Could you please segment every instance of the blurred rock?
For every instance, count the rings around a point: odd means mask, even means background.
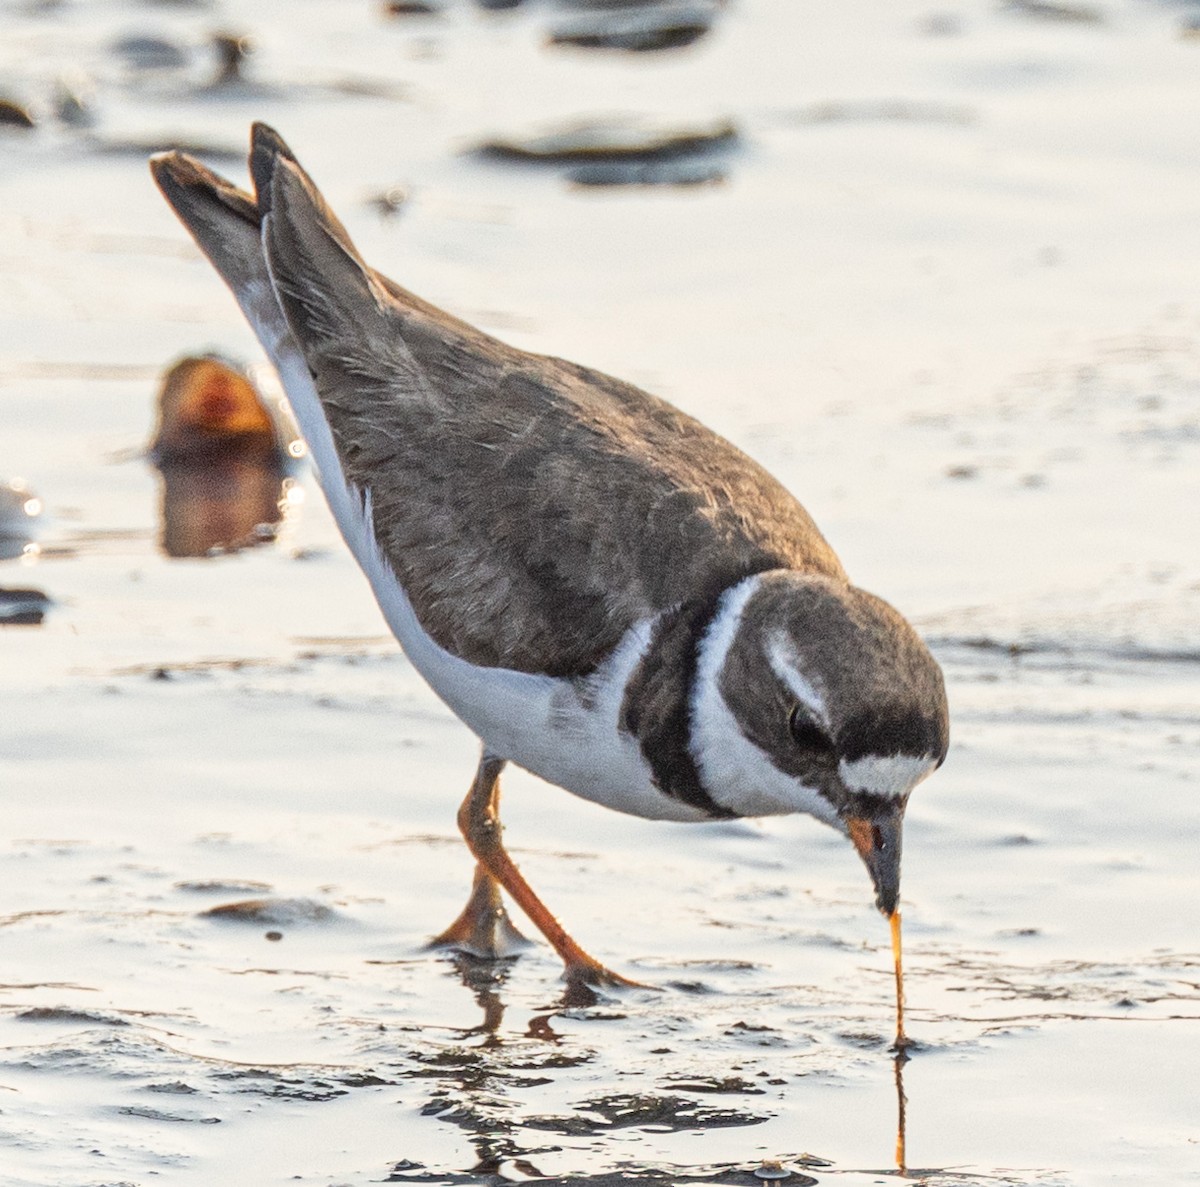
[[[218,32],[213,35],[211,43],[217,57],[217,72],[209,84],[209,88],[227,88],[239,86],[247,82],[243,70],[243,65],[255,49],[252,39],[246,35],[224,32]]]
[[[269,87],[247,78],[246,63],[256,49],[253,39],[245,33],[220,29],[208,35],[206,44],[182,44],[157,36],[130,36],[113,43],[112,49],[124,62],[131,76],[129,82],[149,97],[160,99],[179,99],[232,94],[261,97],[275,94],[277,88]]]
[[[52,603],[49,597],[40,590],[31,588],[0,588],[0,626],[33,625],[40,625],[43,621],[45,613]]]
[[[196,457],[228,455],[286,458],[289,452],[285,431],[269,409],[245,371],[217,355],[187,356],[172,364],[163,377],[157,397],[158,420],[150,452],[157,464],[170,463]]]
[[[219,879],[179,881],[174,884],[175,889],[191,893],[207,894],[212,893],[229,894],[233,893],[252,894],[269,894],[273,888],[269,883],[245,879],[223,878]]]
[[[607,161],[658,161],[731,149],[738,143],[738,131],[728,119],[694,126],[657,126],[637,119],[582,121],[548,133],[521,138],[489,140],[474,150],[485,158],[543,163],[565,163]]]
[[[327,922],[336,918],[336,913],[332,908],[309,898],[263,898],[223,904],[199,913],[203,917],[226,921],[259,925],[289,926]]]
[[[1101,24],[1105,18],[1104,13],[1099,9],[1090,5],[1059,2],[1055,0],[1008,0],[1004,7],[1038,19],[1066,23],[1091,24]]]
[[[818,124],[848,122],[875,122],[892,121],[910,123],[955,124],[964,125],[976,122],[977,111],[971,107],[935,100],[879,99],[851,100],[820,101],[798,110],[789,117],[789,122],[800,124]]]
[[[718,184],[726,180],[727,172],[722,165],[702,160],[679,159],[660,161],[605,161],[579,165],[569,171],[568,178],[574,184],[587,187],[622,186],[692,186]]]
[[[443,13],[441,6],[428,0],[385,0],[383,7],[384,15],[388,17],[439,16]]]
[[[160,37],[144,35],[131,35],[119,39],[112,44],[112,51],[131,69],[137,71],[161,71],[182,69],[188,64],[190,56],[187,51],[176,43]]]
[[[402,185],[392,185],[371,195],[368,199],[368,204],[382,216],[386,218],[395,217],[407,203],[409,199],[408,191]]]
[[[273,541],[286,511],[289,480],[281,463],[254,458],[217,457],[158,464],[163,483],[160,545],[165,555],[175,558],[212,556],[252,547]]]
[[[74,1025],[94,1025],[129,1026],[128,1020],[116,1014],[78,1009],[61,1006],[38,1006],[25,1009],[14,1015],[17,1020],[28,1022],[58,1022]]]
[[[930,13],[919,19],[916,23],[918,31],[928,36],[941,37],[960,36],[964,31],[964,24],[959,13],[940,11]]]
[[[273,416],[245,372],[214,356],[190,356],[179,361],[166,372],[158,396],[158,427],[149,453],[163,478],[161,548],[170,557],[194,557],[249,547],[272,540],[288,504],[288,464],[297,454],[294,435],[282,424],[282,413]]]
[[[314,84],[315,89],[340,94],[394,101],[406,101],[412,99],[412,90],[407,84],[391,79],[386,79],[350,76],[335,79],[325,84],[318,83]]]
[[[590,7],[587,12],[560,21],[550,32],[549,43],[591,49],[648,52],[685,47],[695,42],[709,32],[718,11],[717,4],[700,0],[665,0],[665,2],[644,5],[612,4]]]
[[[93,89],[89,79],[80,73],[73,72],[62,76],[55,83],[53,102],[54,113],[59,121],[71,127],[80,128],[90,127],[96,122],[93,107]]]
[[[95,151],[107,155],[145,158],[155,153],[170,150],[177,150],[200,158],[206,163],[216,166],[231,164],[245,164],[246,151],[244,146],[231,143],[226,145],[193,137],[170,134],[153,136],[109,138],[97,137],[94,142]]]
[[[0,127],[7,127],[21,129],[31,129],[35,127],[36,123],[27,106],[15,100],[7,98],[0,98]]]

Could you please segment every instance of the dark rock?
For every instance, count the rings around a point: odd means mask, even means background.
[[[51,600],[40,590],[29,588],[0,588],[0,626],[36,626],[43,622],[46,610],[52,605]]]
[[[188,64],[189,56],[184,49],[167,39],[153,36],[134,35],[121,38],[112,44],[112,49],[131,69],[149,71],[181,69]]]
[[[578,122],[547,133],[521,138],[491,140],[479,146],[476,152],[486,158],[552,164],[606,162],[652,162],[728,150],[738,143],[738,131],[731,121],[721,120],[704,125],[684,126],[659,126],[632,119],[624,121],[595,120]]]
[[[612,161],[591,163],[574,167],[567,175],[570,181],[577,185],[587,187],[637,187],[664,186],[687,187],[719,184],[725,181],[728,171],[716,162],[685,160],[642,162]]]
[[[1048,21],[1083,24],[1101,24],[1104,20],[1104,15],[1101,10],[1090,5],[1061,2],[1057,0],[1008,0],[1006,7],[1028,16]]]
[[[255,47],[252,39],[246,35],[227,32],[216,32],[212,38],[212,45],[217,58],[217,72],[210,84],[210,88],[221,88],[232,87],[244,83],[243,64],[253,52]]]
[[[442,12],[441,6],[428,0],[385,0],[383,7],[384,14],[389,17],[432,16],[439,16]]]
[[[586,13],[561,22],[550,31],[549,40],[551,44],[581,48],[638,52],[649,52],[687,47],[709,32],[716,14],[715,5],[684,1],[639,6],[611,5],[592,8]]]
[[[335,917],[335,912],[329,907],[310,899],[300,898],[264,898],[219,905],[201,913],[201,917],[224,921],[262,925],[290,925],[327,922]]]

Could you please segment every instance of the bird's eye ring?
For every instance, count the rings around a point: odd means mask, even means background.
[[[811,718],[802,706],[796,704],[791,707],[788,719],[788,729],[793,742],[802,749],[829,753],[833,751],[833,744],[828,735]]]

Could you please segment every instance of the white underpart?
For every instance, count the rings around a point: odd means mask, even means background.
[[[445,650],[424,630],[393,569],[376,543],[369,497],[346,480],[322,406],[306,362],[288,326],[272,287],[252,280],[235,295],[276,370],[310,450],[323,491],[345,541],[367,577],[383,615],[411,663],[448,707],[480,738],[489,756],[506,759],[577,795],[622,812],[647,818],[691,821],[709,818],[705,813],[659,792],[635,738],[617,728],[625,686],[651,638],[653,619],[633,626],[607,661],[584,681],[474,665]]]
[[[851,791],[868,793],[880,796],[901,798],[935,769],[938,761],[936,757],[897,754],[889,756],[870,755],[851,761],[842,760],[839,764],[839,774],[843,782]]]
[[[234,292],[239,305],[276,370],[302,435],[306,442],[324,494],[344,537],[351,512],[350,490],[341,470],[329,425],[324,415],[305,359],[290,330],[273,288],[267,280],[255,279]],[[347,541],[353,552],[354,546],[347,535]]]
[[[746,737],[721,693],[719,679],[727,657],[737,635],[744,607],[762,583],[757,574],[732,587],[721,597],[712,623],[700,643],[696,681],[691,704],[691,740],[693,754],[705,789],[716,802],[744,816],[757,816],[805,812],[827,823],[836,823],[836,810],[819,792],[780,770],[761,749]]]
[[[767,657],[773,671],[793,693],[801,704],[809,711],[816,723],[829,730],[830,720],[824,697],[814,684],[799,669],[799,661],[795,648],[782,633],[777,633],[768,640]]]
[[[637,666],[652,636],[653,619],[632,626],[607,661],[587,679],[574,680],[473,665],[440,647],[421,626],[399,581],[371,538],[372,553],[360,561],[386,619],[412,664],[456,715],[481,739],[487,754],[506,759],[583,798],[626,813],[652,819],[707,820],[706,813],[665,795],[654,786],[651,770],[633,736],[619,729],[619,717],[627,680]],[[362,533],[371,534],[368,504]]]

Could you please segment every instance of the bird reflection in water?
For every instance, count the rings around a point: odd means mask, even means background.
[[[480,1023],[462,1032],[464,1037],[483,1036],[483,1046],[499,1047],[504,1043],[499,1033],[506,1009],[502,994],[512,963],[510,959],[481,958],[460,951],[448,950],[446,955],[467,990],[471,992],[483,1013]],[[553,1029],[552,1022],[555,1012],[553,1008],[547,1012],[530,1017],[524,1038],[557,1044],[561,1041],[561,1036]],[[567,1009],[569,1004],[565,999],[560,1005]]]
[[[447,1068],[446,1080],[460,1099],[452,1111],[454,1123],[463,1130],[474,1151],[474,1164],[451,1177],[451,1181],[476,1182],[484,1176],[506,1181],[513,1170],[519,1179],[546,1179],[545,1175],[526,1158],[526,1153],[514,1132],[518,1125],[516,1117],[498,1116],[493,1111],[496,1104],[504,1099],[512,1070],[504,1056],[505,1048],[525,1050],[521,1040],[502,1036],[501,1027],[507,1006],[502,995],[512,967],[512,958],[482,958],[459,950],[447,949],[445,954],[464,986],[473,996],[483,1015],[480,1023],[459,1032],[460,1039],[478,1039],[479,1043],[459,1050]],[[557,1045],[562,1038],[551,1026],[552,1012],[531,1017],[523,1039]],[[539,1062],[536,1054],[522,1055],[520,1065],[525,1070]],[[394,1176],[399,1180],[406,1178],[401,1167]]]
[[[894,1051],[894,1074],[897,1099],[897,1132],[895,1158],[899,1174],[904,1177],[908,1173],[906,1149],[906,1116],[907,1098],[904,1091],[903,1072],[904,1066],[910,1060],[906,1047]]]
[[[894,1055],[894,1073],[897,1098],[897,1133],[895,1157],[899,1173],[903,1175],[907,1174],[906,1135],[906,1110],[907,1102],[903,1082],[903,1069],[909,1058],[908,1051],[914,1044],[905,1031],[904,1012],[905,1006],[902,949],[902,924],[900,910],[893,910],[889,917],[894,965],[896,1009],[896,1035],[892,1048]]]
[[[485,1046],[500,1046],[503,1042],[498,1032],[504,1016],[505,1006],[501,996],[501,991],[508,976],[510,962],[505,960],[482,960],[465,953],[453,952],[448,955],[465,988],[471,992],[483,1013],[483,1017],[479,1024],[463,1032],[463,1037],[478,1035],[483,1037]]]
[[[284,423],[282,412],[271,412],[245,371],[214,355],[188,356],[173,364],[164,375],[158,394],[158,422],[149,455],[163,478],[161,548],[170,557],[193,557],[234,550],[273,540],[288,512],[300,503],[301,492],[288,475],[291,466],[304,450]]]
[[[577,1007],[568,991],[556,1005],[530,1018],[522,1037],[502,1034],[505,1011],[504,991],[513,964],[510,958],[487,959],[449,948],[445,957],[482,1012],[481,1021],[457,1032],[458,1039],[478,1041],[453,1050],[453,1057],[437,1060],[447,1092],[435,1096],[428,1111],[460,1127],[474,1150],[474,1164],[438,1177],[450,1184],[473,1184],[485,1176],[507,1180],[515,1170],[520,1178],[549,1179],[528,1158],[542,1151],[526,1149],[519,1139],[520,1120],[496,1108],[505,1101],[512,1065],[503,1057],[516,1047],[524,1051],[517,1066],[526,1074],[530,1069],[552,1075],[554,1069],[586,1062],[591,1057],[583,1051],[565,1059],[561,1047],[565,1037],[552,1026],[557,1013]],[[594,1175],[573,1175],[580,1184],[609,1184],[621,1178],[648,1183],[739,1183],[768,1185],[774,1181],[806,1187],[818,1181],[801,1170],[831,1167],[830,1163],[809,1153],[765,1160],[756,1169],[744,1164],[710,1164],[689,1167],[622,1164]],[[892,1047],[892,1066],[897,1104],[896,1168],[861,1172],[875,1176],[910,1177],[906,1154],[906,1100],[903,1071],[917,1045],[899,1028],[904,1041]],[[389,1181],[429,1181],[428,1167],[405,1160],[397,1164]],[[521,1039],[560,1048],[557,1054],[546,1053],[544,1063]],[[939,1172],[915,1171],[913,1177]]]

